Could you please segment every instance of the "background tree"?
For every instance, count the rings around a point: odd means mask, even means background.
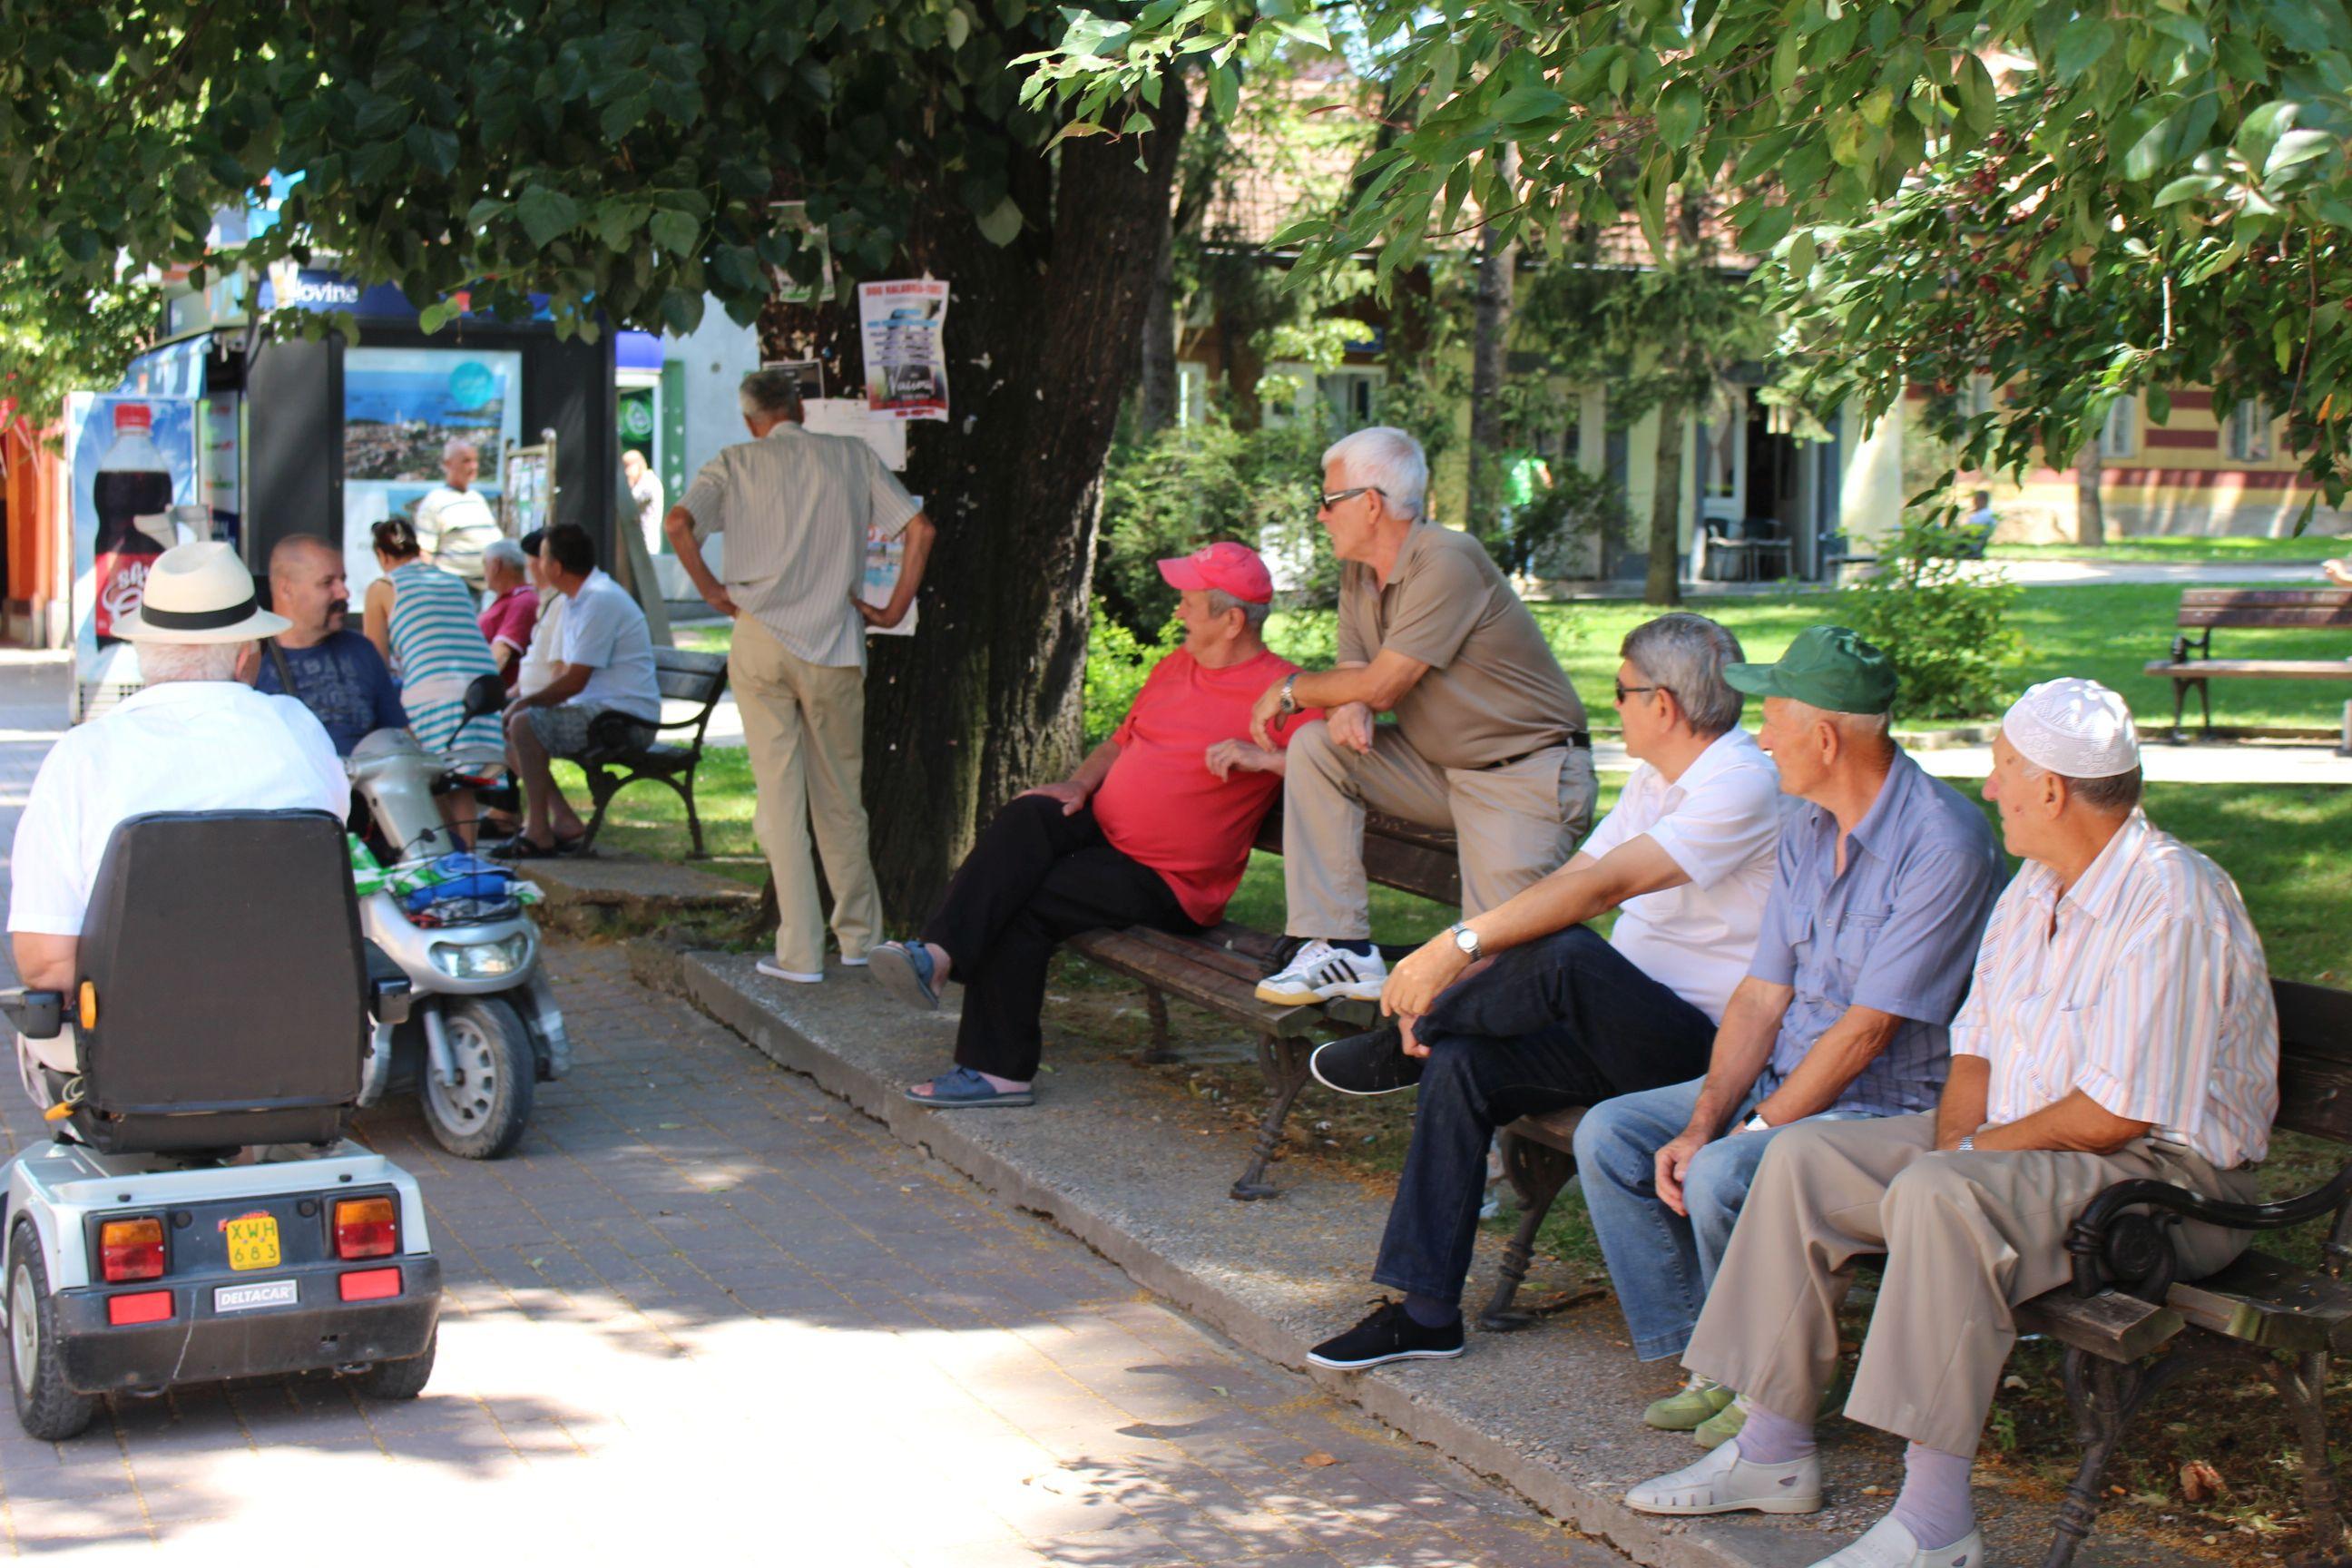
[[[218,6],[201,0],[28,0],[13,7],[0,66],[0,168],[14,196],[0,210],[0,257],[55,257],[60,294],[85,300],[110,291],[123,265],[264,266],[279,256],[325,256],[356,279],[400,285],[433,331],[453,313],[447,296],[469,289],[474,307],[519,317],[543,295],[560,332],[597,332],[613,324],[691,330],[709,293],[747,322],[769,301],[778,268],[814,279],[821,245],[845,280],[929,272],[954,285],[948,343],[955,419],[914,430],[908,479],[943,529],[915,638],[877,649],[868,700],[868,796],[885,896],[900,920],[922,907],[969,842],[976,815],[1075,753],[1099,476],[1115,415],[1134,377],[1141,311],[1187,104],[1152,81],[1118,126],[1133,141],[1056,136],[1048,118],[1023,105],[1013,59],[1061,32],[1058,15],[1025,0],[719,0],[684,8],[648,0],[316,1],[299,6]],[[775,321],[772,341],[819,343],[840,369],[860,365],[848,302]],[[278,225],[244,247],[207,249],[211,214],[267,193],[281,198]],[[814,246],[774,205],[803,201]]]

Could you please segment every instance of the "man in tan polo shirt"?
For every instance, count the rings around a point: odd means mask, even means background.
[[[772,956],[757,966],[770,977],[806,984],[824,979],[824,922],[810,854],[811,824],[835,899],[833,925],[845,965],[862,966],[881,932],[881,903],[871,867],[862,793],[863,693],[866,626],[891,626],[904,619],[919,584],[934,530],[926,516],[864,440],[805,431],[797,384],[789,371],[761,371],[743,381],[739,398],[752,440],[727,447],[704,467],[666,520],[665,531],[682,567],[708,604],[733,621],[729,678],[741,711],[756,784],[755,830],[769,860],[782,915]],[[907,539],[903,567],[889,604],[877,609],[858,598],[869,529]],[[701,557],[699,536],[726,534],[723,585]]]
[[[1378,810],[1458,835],[1465,919],[1496,906],[1563,863],[1589,825],[1596,788],[1584,710],[1532,616],[1475,538],[1422,520],[1428,467],[1420,444],[1402,430],[1374,426],[1346,437],[1325,452],[1320,518],[1341,563],[1337,668],[1297,674],[1268,689],[1255,706],[1254,727],[1262,736],[1286,713],[1320,707],[1328,717],[1303,729],[1291,744],[1284,799],[1284,858],[1290,935],[1307,939],[1289,965],[1257,987],[1261,999],[1287,1002],[1380,995],[1387,970],[1371,941],[1362,840],[1366,810]],[[1376,725],[1379,712],[1393,713],[1394,724]]]

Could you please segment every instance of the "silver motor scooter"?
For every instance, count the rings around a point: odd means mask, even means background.
[[[452,1153],[469,1159],[498,1159],[516,1146],[529,1119],[536,1081],[562,1078],[571,1064],[571,1043],[541,959],[541,935],[526,910],[510,899],[446,899],[413,913],[400,895],[381,889],[360,900],[362,933],[392,957],[410,979],[410,1016],[393,1032],[392,1050],[373,1053],[359,1102],[371,1105],[388,1093],[415,1091],[435,1140]],[[385,865],[453,854],[462,847],[440,809],[440,795],[486,782],[505,765],[497,748],[459,745],[445,752],[426,752],[407,731],[383,730],[363,738],[347,761],[347,772],[373,828],[371,847]],[[499,711],[505,699],[498,677],[478,678],[465,696],[467,720]]]

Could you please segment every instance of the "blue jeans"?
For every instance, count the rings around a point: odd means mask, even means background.
[[[1706,1016],[1648,976],[1588,928],[1579,925],[1500,954],[1481,973],[1447,989],[1415,1029],[1430,1051],[1419,1089],[1412,1140],[1380,1251],[1373,1279],[1391,1289],[1445,1301],[1458,1300],[1472,1260],[1489,1142],[1497,1129],[1521,1117],[1598,1103],[1614,1095],[1677,1079],[1705,1066],[1714,1029]]]
[[[1675,1214],[1655,1194],[1655,1154],[1687,1128],[1704,1084],[1704,1078],[1606,1100],[1586,1113],[1574,1137],[1575,1154],[1588,1209],[1639,1359],[1649,1361],[1680,1355],[1689,1340],[1765,1150],[1783,1127],[1758,1132],[1732,1132],[1704,1146],[1687,1168],[1683,1189],[1688,1216]],[[1760,1096],[1752,1091],[1728,1124],[1735,1128],[1750,1118]],[[1840,1119],[1853,1113],[1832,1110],[1809,1120]]]

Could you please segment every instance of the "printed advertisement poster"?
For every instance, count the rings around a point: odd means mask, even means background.
[[[902,419],[948,419],[949,392],[943,349],[943,324],[949,299],[949,284],[935,279],[862,283],[857,288],[866,362],[867,403],[872,409]]]
[[[866,564],[860,596],[866,603],[877,607],[887,606],[897,587],[903,566],[906,537],[903,531],[895,537],[886,538],[869,527],[866,543]],[[919,605],[910,605],[905,617],[896,626],[886,629],[870,625],[866,628],[868,636],[913,636],[919,616]],[[922,504],[921,497],[913,497],[919,510]]]
[[[136,686],[136,656],[113,634],[116,624],[140,607],[148,573],[155,558],[180,538],[171,509],[201,504],[196,399],[77,393],[68,399],[65,441],[70,478],[73,582],[70,612],[74,623],[79,712],[89,711],[89,695],[113,674]]]
[[[864,439],[892,472],[903,472],[907,463],[906,425],[888,415],[873,412],[861,398],[809,398],[803,402],[803,423],[805,429],[817,434],[851,436]]]
[[[212,538],[242,547],[242,499],[240,486],[240,396],[235,392],[214,392],[207,397],[203,429],[205,450],[206,499],[212,510]]]
[[[395,514],[415,519],[419,504],[431,500],[445,530],[457,525],[463,512],[482,510],[495,527],[502,453],[520,434],[521,354],[518,351],[352,348],[344,353],[344,546],[350,589],[354,604],[378,574],[369,532],[374,523]],[[450,485],[445,453],[453,439],[475,446],[479,467],[461,490]]]

